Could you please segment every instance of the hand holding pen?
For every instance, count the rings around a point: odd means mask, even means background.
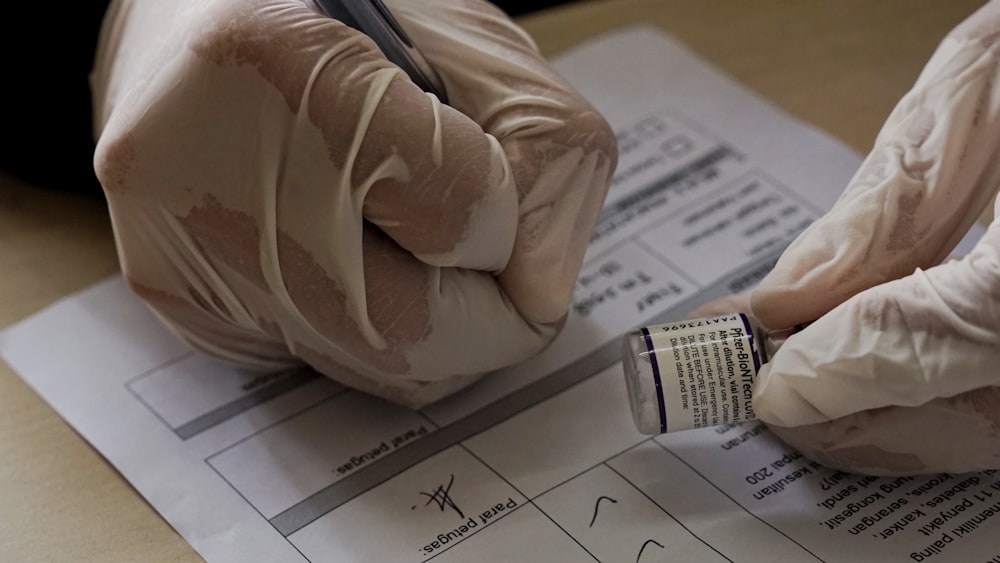
[[[409,405],[422,405],[464,386],[482,374],[533,356],[555,336],[566,314],[574,282],[616,162],[615,138],[603,118],[546,64],[529,37],[492,4],[475,1],[395,1],[386,5],[413,46],[417,44],[448,98],[425,92],[366,35],[324,14],[308,0],[217,0],[212,2],[135,0],[113,4],[105,23],[93,78],[99,139],[95,164],[108,198],[124,274],[132,287],[179,337],[211,355],[245,367],[267,370],[305,364],[348,386]]]

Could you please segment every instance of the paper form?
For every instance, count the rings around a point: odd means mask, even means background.
[[[0,334],[0,351],[8,363],[115,466],[208,561],[761,561],[1000,561],[1000,476],[992,472],[912,478],[873,478],[845,474],[816,465],[781,443],[759,422],[647,437],[633,428],[621,372],[619,342],[622,331],[651,322],[680,318],[706,300],[753,287],[795,235],[830,206],[861,161],[856,154],[757,98],[654,29],[632,28],[591,41],[555,61],[558,69],[606,115],[617,133],[621,150],[620,166],[579,276],[567,328],[545,353],[419,412],[401,408],[344,388],[307,370],[255,375],[220,365],[188,349],[165,330],[117,277],[101,283]]]

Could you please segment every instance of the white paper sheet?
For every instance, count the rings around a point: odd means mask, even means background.
[[[623,331],[648,322],[678,318],[708,299],[751,287],[767,270],[785,245],[831,204],[859,163],[858,155],[757,98],[655,30],[636,27],[595,40],[561,57],[556,65],[609,119],[620,137],[621,163],[577,286],[571,319],[557,342],[541,357],[489,378],[452,398],[415,413],[348,390],[305,370],[257,376],[219,365],[178,343],[116,277],[56,305],[0,335],[0,351],[13,368],[128,479],[208,561],[759,561],[1000,561],[1000,480],[993,472],[894,479],[853,476],[819,467],[785,446],[757,422],[647,438],[634,431],[620,370],[618,340]]]

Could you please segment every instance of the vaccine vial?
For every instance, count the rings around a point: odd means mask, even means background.
[[[768,335],[744,313],[734,313],[714,317],[688,320],[645,327],[626,335],[623,340],[623,364],[630,405],[636,426],[640,432],[651,435],[751,420],[756,418],[752,402],[753,392],[761,365],[767,362],[769,350],[773,352]]]

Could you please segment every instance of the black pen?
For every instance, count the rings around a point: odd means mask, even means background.
[[[437,95],[444,103],[448,102],[440,79],[421,54],[403,28],[381,0],[315,0],[320,8],[329,16],[364,33],[376,43],[388,60],[400,67],[423,90]]]

